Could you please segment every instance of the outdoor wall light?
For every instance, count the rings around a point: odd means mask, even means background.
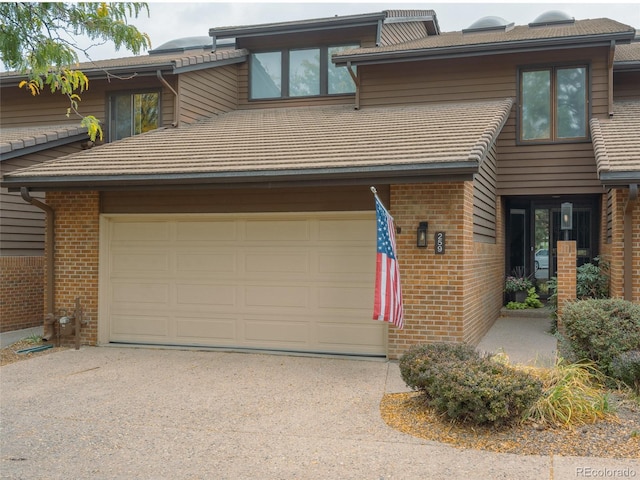
[[[564,237],[565,241],[569,239],[569,231],[572,230],[572,209],[573,205],[569,202],[565,202],[561,204],[561,230],[563,230],[565,234]]]
[[[417,230],[417,247],[422,248],[426,248],[427,246],[427,236],[428,222],[419,222],[419,224]]]

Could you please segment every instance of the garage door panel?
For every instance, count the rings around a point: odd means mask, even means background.
[[[112,282],[112,293],[113,299],[116,304],[124,307],[126,303],[130,305],[140,304],[169,305],[169,297],[170,287],[169,283],[152,283]]]
[[[318,322],[316,337],[320,347],[336,349],[341,350],[348,346],[357,351],[368,350],[384,342],[384,326],[379,322],[371,322],[366,324],[356,323],[349,323],[347,319],[342,322]]]
[[[256,346],[268,346],[272,348],[290,348],[295,347],[302,348],[309,345],[309,326],[308,322],[301,322],[281,320],[275,318],[271,319],[265,318],[249,318],[244,321],[244,330],[243,332],[245,341]]]
[[[177,328],[176,333],[176,337],[180,343],[184,343],[207,344],[213,342],[217,344],[237,343],[237,318],[232,317],[202,318],[178,317],[175,319]]]
[[[309,273],[310,265],[310,256],[308,252],[302,252],[298,253],[292,252],[281,253],[280,251],[271,249],[254,253],[245,253],[245,270],[248,274],[255,273]]]
[[[357,314],[371,307],[373,299],[370,289],[366,286],[356,286],[343,285],[335,287],[319,287],[317,290],[318,306],[320,309],[355,310]]]
[[[137,274],[141,272],[169,272],[170,266],[170,259],[168,253],[123,253],[113,252],[111,264],[112,271],[115,275],[133,272]]]
[[[113,224],[113,242],[134,242],[138,241],[148,243],[167,241],[170,237],[170,226],[168,222],[121,222]]]
[[[135,336],[139,340],[143,338],[163,341],[169,334],[170,317],[157,315],[114,314],[111,318],[111,333],[113,338],[127,339]]]
[[[290,285],[272,286],[262,286],[255,285],[244,287],[245,296],[244,301],[246,306],[251,307],[275,307],[276,309],[305,308],[309,306],[309,292],[306,286],[298,287]]]
[[[197,284],[176,284],[176,300],[177,306],[183,306],[187,307],[197,305],[205,305],[209,307],[214,306],[224,306],[222,307],[235,306],[237,303],[237,287],[225,285]]]
[[[214,253],[206,252],[192,252],[188,253],[176,254],[176,264],[177,274],[201,273],[205,273],[209,275],[214,275],[218,273],[232,273],[236,271],[237,265],[237,256],[235,252],[227,251],[223,251]]]
[[[386,353],[386,325],[371,319],[375,270],[375,217],[373,213],[320,213],[212,215],[116,217],[109,219],[108,279],[107,283],[109,340],[116,342],[138,342],[164,344],[279,349],[283,350],[382,355]]]
[[[206,221],[196,221],[192,222],[186,221],[180,221],[176,223],[176,238],[178,242],[215,242],[234,241],[238,239],[238,227],[237,222],[229,220],[225,221],[219,220],[210,220]]]
[[[245,239],[250,242],[264,242],[269,241],[281,243],[297,242],[310,240],[310,227],[309,222],[305,219],[297,220],[247,220],[245,224]]]

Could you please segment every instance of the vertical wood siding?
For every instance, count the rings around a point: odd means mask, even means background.
[[[490,58],[479,57],[475,58],[439,60],[398,64],[368,66],[360,68],[361,87],[360,100],[362,108],[370,106],[405,105],[416,103],[462,102],[510,98],[517,99],[517,73],[520,66],[586,63],[590,65],[591,110],[593,116],[607,116],[608,96],[607,48],[591,48],[582,50],[551,51],[542,53],[503,55]],[[580,194],[603,193],[597,175],[592,142],[541,145],[516,145],[516,104],[498,139],[496,173],[498,195],[526,195],[563,193],[568,194]]]
[[[237,109],[238,99],[237,93],[238,89],[237,68],[236,64],[222,67],[195,71],[181,74],[179,78],[179,94],[180,122],[192,123],[208,116],[215,115]]]

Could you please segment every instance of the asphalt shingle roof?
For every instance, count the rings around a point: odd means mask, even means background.
[[[234,111],[187,126],[160,129],[14,172],[7,177],[10,182],[28,182],[42,178],[49,182],[68,183],[78,179],[107,179],[115,182],[143,176],[169,179],[177,177],[204,176],[212,181],[221,176],[259,177],[263,175],[279,175],[338,172],[351,169],[375,169],[392,172],[396,169],[439,166],[477,168],[504,125],[512,107],[512,99],[498,101],[417,105],[354,110],[352,106],[306,107]]]
[[[598,173],[604,184],[619,184],[640,182],[640,101],[626,101],[624,102],[614,102],[613,109],[614,113],[613,117],[606,119],[592,118],[590,125]]]

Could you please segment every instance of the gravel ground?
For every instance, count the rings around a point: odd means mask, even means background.
[[[391,427],[416,437],[450,444],[460,447],[486,450],[496,452],[538,455],[591,456],[615,458],[640,458],[640,406],[617,396],[617,413],[605,420],[572,428],[548,428],[542,429],[530,423],[525,423],[501,429],[463,426],[444,418],[425,405],[418,392],[386,394],[381,401],[381,413],[384,420]]]

